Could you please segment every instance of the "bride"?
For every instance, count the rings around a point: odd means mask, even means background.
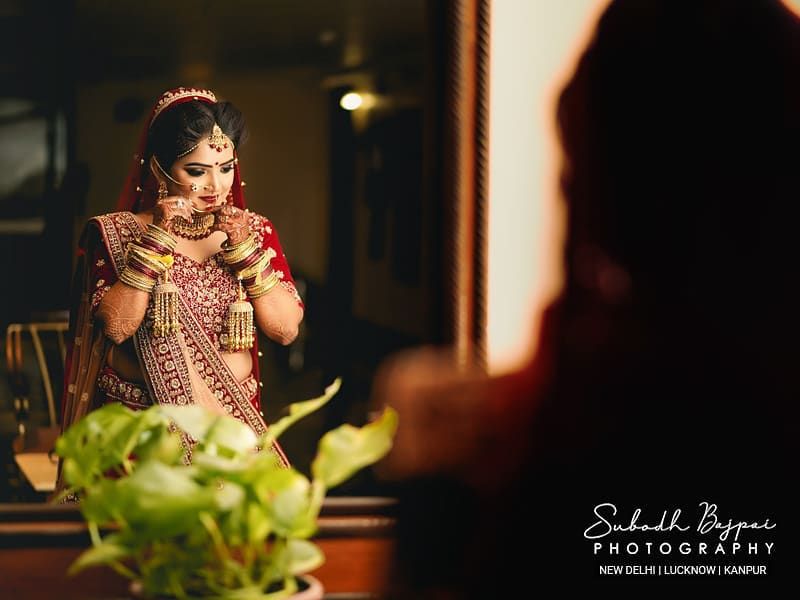
[[[137,410],[153,404],[201,404],[216,412],[230,414],[246,423],[258,434],[266,430],[260,404],[255,326],[277,343],[288,344],[296,337],[304,310],[273,224],[264,217],[246,210],[236,149],[245,136],[243,115],[229,102],[218,102],[211,91],[180,87],[161,94],[147,121],[116,212],[90,218],[81,239],[70,323],[72,339],[67,356],[62,425],[64,429],[89,411],[109,402],[119,402]],[[286,461],[278,446],[273,449]]]

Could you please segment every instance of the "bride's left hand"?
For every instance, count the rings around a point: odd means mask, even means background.
[[[228,244],[233,245],[237,244],[243,241],[250,235],[249,218],[248,211],[240,209],[231,205],[225,204],[215,211],[215,222],[212,229],[225,232],[228,237]]]

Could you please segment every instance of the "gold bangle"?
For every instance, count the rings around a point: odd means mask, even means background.
[[[235,251],[250,243],[255,243],[255,234],[251,232],[248,237],[241,241],[235,244],[230,244],[227,240],[221,244],[222,251],[229,252]]]
[[[230,255],[223,255],[223,258],[227,265],[232,267],[244,261],[261,250],[254,246],[251,248],[249,248],[242,252],[236,254]]]
[[[127,282],[131,281],[146,286],[155,285],[157,278],[154,278],[131,267],[126,267],[120,275],[120,278],[125,280]]]
[[[238,272],[237,277],[241,279],[247,279],[261,273],[269,266],[270,260],[262,250],[262,256],[253,264]]]
[[[148,238],[157,244],[165,246],[173,253],[177,245],[177,240],[166,231],[163,229],[151,223],[147,225],[147,231],[144,236]]]
[[[253,299],[263,296],[270,292],[281,281],[274,271],[261,283],[251,286],[247,288],[248,296]]]
[[[159,276],[163,274],[166,270],[166,266],[162,263],[145,258],[135,254],[128,258],[129,260],[128,264],[137,264],[147,268],[155,272]]]
[[[240,245],[238,245],[232,249],[223,251],[223,258],[227,265],[234,265],[240,262],[250,256],[255,252],[259,251],[259,248],[256,246],[254,238],[248,240]]]
[[[132,242],[129,246],[129,254],[133,254],[139,257],[145,257],[154,261],[159,261],[162,256],[161,254],[153,251],[140,245]]]
[[[121,272],[119,279],[122,283],[139,290],[150,293],[156,284],[156,280],[155,280],[127,267]]]
[[[250,233],[246,239],[236,244],[230,245],[226,240],[221,246],[225,257],[230,257],[248,254],[251,250],[256,248],[255,237],[254,233]]]
[[[128,255],[134,258],[147,267],[155,271],[160,275],[171,265],[172,259],[172,255],[161,255],[144,248],[136,244],[130,244],[128,251]]]

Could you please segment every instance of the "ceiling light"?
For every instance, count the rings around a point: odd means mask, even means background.
[[[355,92],[350,92],[342,96],[340,100],[340,105],[343,109],[351,111],[355,110],[362,106],[363,102],[363,97],[359,94]]]

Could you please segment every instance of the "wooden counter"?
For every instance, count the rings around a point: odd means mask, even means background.
[[[0,504],[0,598],[32,600],[57,598],[61,600],[122,600],[128,598],[128,582],[109,569],[101,568],[87,570],[74,577],[67,577],[66,572],[69,565],[90,543],[87,530],[76,506],[17,505]],[[379,598],[383,596],[392,550],[392,538],[394,527],[393,500],[381,498],[330,498],[325,502],[319,523],[319,530],[314,539],[326,556],[326,563],[313,573],[324,585],[327,598],[334,600]]]

